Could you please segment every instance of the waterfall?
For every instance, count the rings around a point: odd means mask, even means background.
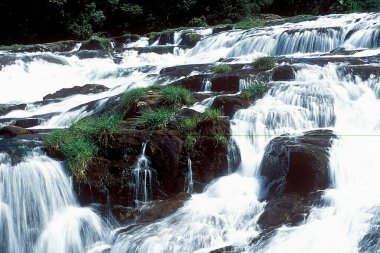
[[[188,170],[186,178],[186,185],[185,190],[186,192],[191,194],[193,191],[193,175],[192,166],[192,162],[189,156],[188,161]]]
[[[254,58],[264,55],[277,55],[277,65],[293,65],[295,73],[294,80],[268,82],[270,88],[263,98],[255,100],[248,108],[237,111],[230,122],[228,169],[230,173],[211,182],[202,193],[192,194],[193,183],[192,162],[189,156],[183,174],[186,178],[184,190],[193,195],[174,213],[149,224],[117,227],[112,227],[92,208],[79,206],[63,164],[46,156],[43,152],[31,151],[19,162],[15,163],[8,154],[0,152],[0,253],[89,252],[131,253],[172,252],[205,252],[232,245],[241,252],[260,252],[265,253],[298,252],[312,253],[329,252],[349,253],[354,252],[378,252],[380,248],[378,241],[380,200],[378,150],[380,146],[380,76],[378,55],[380,51],[379,13],[348,14],[324,16],[296,23],[288,23],[262,28],[226,31],[212,35],[212,29],[191,30],[205,36],[193,49],[176,49],[175,54],[139,53],[136,48],[150,45],[146,36],[136,42],[124,45],[125,51],[118,54],[119,62],[109,56],[102,58],[81,58],[76,50],[69,54],[0,52],[0,83],[6,85],[0,95],[0,104],[14,104],[25,103],[25,109],[16,109],[0,116],[4,121],[37,116],[45,119],[38,128],[66,127],[74,122],[99,110],[111,99],[134,87],[146,87],[157,82],[161,69],[172,66],[223,62],[242,63],[242,70],[247,69]],[[301,224],[293,227],[281,226],[257,245],[251,241],[263,232],[257,223],[267,204],[262,198],[260,167],[268,143],[280,134],[299,136],[309,129],[331,129],[337,136],[329,151],[330,187],[322,193],[322,203],[312,207],[310,213]],[[134,198],[137,208],[152,200],[156,175],[146,154],[148,142],[144,142],[139,156],[131,171]],[[41,101],[44,95],[65,88],[88,83],[102,84],[111,89],[101,93],[84,95],[78,94],[51,101]],[[216,95],[188,107],[202,113],[214,103]],[[255,77],[245,75],[239,82],[241,90],[256,82]],[[211,91],[211,79],[204,78],[202,91]],[[174,44],[180,44],[182,31],[174,33]],[[209,74],[198,70],[191,73]]]
[[[150,162],[148,158],[145,154],[148,141],[147,141],[142,144],[142,148],[141,153],[132,171],[132,179],[135,186],[135,202],[138,207],[140,202],[145,203],[151,199],[152,192],[153,174],[152,168],[150,166]]]
[[[25,157],[23,161],[15,165],[12,164],[8,155],[0,152],[0,236],[2,240],[0,246],[1,252],[7,253],[16,252],[24,253],[33,252],[53,252],[67,252],[71,247],[74,252],[84,252],[84,248],[104,238],[107,225],[89,208],[79,208],[68,178],[64,173],[60,163],[39,153],[32,153]],[[87,224],[82,223],[87,220]]]

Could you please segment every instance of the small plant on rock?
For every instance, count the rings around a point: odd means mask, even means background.
[[[254,61],[252,64],[255,69],[259,71],[264,71],[272,69],[275,66],[276,60],[273,56],[267,56],[263,57],[260,57],[255,60]]]
[[[269,89],[268,86],[263,83],[259,82],[256,83],[251,85],[250,85],[243,90],[242,89],[241,96],[246,99],[251,99],[260,98],[264,96],[264,95],[268,90]]]
[[[231,71],[232,71],[232,67],[230,65],[226,64],[221,64],[214,66],[213,71],[216,73],[227,73]]]

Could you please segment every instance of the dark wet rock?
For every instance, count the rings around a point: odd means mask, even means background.
[[[24,45],[19,47],[19,48],[11,50],[11,52],[18,53],[25,53],[42,52],[46,52],[50,51],[48,47],[45,45],[41,44],[38,44],[34,45]]]
[[[227,92],[238,92],[240,88],[240,77],[237,75],[224,74],[220,74],[213,78],[212,77],[211,83],[212,81],[211,91],[216,92],[226,91]]]
[[[123,48],[124,45],[130,43],[138,41],[140,38],[140,36],[136,34],[125,34],[125,35],[117,37],[112,37],[112,40],[115,44],[115,48]]]
[[[338,72],[340,76],[344,77],[349,75],[350,76],[355,77],[353,76],[357,76],[359,77],[364,81],[368,80],[371,76],[378,77],[380,77],[380,66],[372,65],[357,65],[355,66],[342,66],[338,68]]]
[[[348,50],[344,48],[339,48],[335,49],[329,52],[330,53],[325,55],[343,55],[345,56],[352,55],[359,52],[363,51],[363,49],[353,50]]]
[[[80,50],[97,50],[112,51],[112,47],[110,39],[104,38],[100,38],[95,36],[90,39],[86,41],[84,41],[79,49]]]
[[[36,133],[32,131],[21,127],[15,126],[6,126],[1,128],[0,129],[0,136],[2,137],[11,138],[20,135],[32,134]]]
[[[44,44],[51,52],[68,52],[74,50],[78,42],[77,41],[73,41],[69,40],[70,41],[62,41],[50,43]]]
[[[223,95],[221,96],[217,96],[211,106],[211,108],[216,109],[221,109],[223,112],[225,116],[229,116],[231,119],[233,116],[238,110],[249,107],[250,103],[250,101],[241,97],[242,96],[231,96]]]
[[[307,196],[303,196],[296,194],[287,194],[279,198],[274,199],[269,201],[264,211],[257,222],[261,229],[277,228],[283,225],[294,226],[299,224],[305,220],[311,209],[319,201],[321,194],[319,193],[315,193]]]
[[[212,29],[212,34],[220,33],[221,32],[228,31],[233,29],[233,26],[231,25],[225,25],[227,26],[216,27]]]
[[[71,88],[64,88],[54,93],[50,94],[47,95],[43,97],[43,100],[56,99],[64,98],[75,95],[80,94],[86,95],[88,94],[99,93],[107,91],[108,89],[110,89],[105,86],[96,84],[87,84],[83,86],[75,86]]]
[[[147,223],[156,221],[165,217],[173,213],[183,206],[186,201],[190,199],[191,195],[187,193],[183,192],[176,195],[176,196],[169,199],[163,200],[157,200],[152,202],[145,206],[141,209],[137,218],[137,221],[141,223]]]
[[[20,104],[12,105],[4,104],[0,104],[0,116],[3,115],[5,115],[12,111],[17,110],[25,110],[27,106],[27,104]]]
[[[43,120],[40,118],[23,118],[21,119],[17,119],[14,124],[15,126],[24,128],[28,128],[40,125]]]
[[[174,35],[175,31],[165,31],[167,32],[163,32],[155,34],[156,33],[149,34],[149,44],[152,44],[158,40],[158,45],[161,45],[174,44]]]
[[[133,47],[126,49],[118,49],[115,51],[119,52],[123,52],[127,50],[133,50],[138,52],[138,54],[148,53],[165,54],[173,54],[176,48],[178,48],[178,46],[166,45],[157,45],[159,46],[140,47]],[[181,46],[180,48],[184,49],[189,47]]]
[[[180,86],[194,92],[202,91],[202,88],[203,82],[210,76],[206,75],[195,75],[175,82],[170,85]]]
[[[194,47],[202,38],[202,36],[194,32],[185,32],[181,34],[182,39],[179,45],[184,46]]]
[[[110,55],[108,51],[104,50],[82,50],[78,51],[64,53],[61,53],[62,55],[70,57],[71,56],[76,56],[80,59],[82,60],[84,59],[103,58],[110,58]]]
[[[295,194],[304,195],[326,189],[329,185],[329,155],[328,150],[331,146],[332,140],[336,137],[331,130],[316,130],[307,132],[300,136],[292,136],[284,135],[273,139],[267,146],[260,168],[260,175],[262,178],[263,199],[270,200],[290,193]]]
[[[377,252],[380,248],[380,224],[379,207],[375,207],[373,211],[374,213],[374,217],[372,218],[370,227],[368,231],[359,243],[359,252],[362,253],[368,253]]]
[[[6,138],[2,139],[1,140],[2,136],[0,136],[0,153],[5,153],[9,155],[10,161],[12,164],[16,164],[22,161],[23,161],[23,159],[26,155],[30,155],[31,151],[36,149],[37,148],[41,147],[42,143],[41,144],[42,136],[43,135],[37,134],[28,134],[30,135],[25,135],[19,136],[12,138]]]
[[[242,252],[240,251],[233,246],[227,246],[222,248],[221,248],[210,251],[209,253],[235,253]]]
[[[290,81],[295,79],[295,71],[293,67],[292,66],[284,65],[285,66],[280,66],[273,69],[272,72],[272,80],[275,81]]]
[[[32,57],[32,59],[42,60],[51,63],[61,65],[68,65],[69,63],[64,59],[54,55],[50,54],[40,54],[42,55],[37,55]]]

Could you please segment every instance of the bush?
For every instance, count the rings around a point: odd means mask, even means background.
[[[222,146],[227,146],[228,144],[228,140],[227,136],[226,136],[222,133],[217,132],[213,132],[211,137],[213,141],[214,141],[217,146],[219,145]]]
[[[274,57],[272,56],[267,56],[263,57],[260,57],[255,60],[252,64],[255,69],[259,71],[264,71],[272,69],[275,65],[276,61]]]
[[[149,129],[152,130],[157,129],[161,129],[167,126],[167,125],[174,116],[176,112],[176,110],[172,108],[160,108],[162,109],[154,110],[148,110],[143,113],[134,123],[133,126],[137,128]]]
[[[250,99],[259,98],[263,97],[266,92],[268,91],[268,87],[264,84],[260,82],[256,83],[247,87],[241,92],[241,96],[246,99]]]
[[[202,17],[196,17],[192,18],[189,22],[189,26],[196,27],[204,27],[208,26],[205,16],[200,16]]]
[[[130,90],[129,90],[123,94],[122,98],[121,99],[121,103],[123,108],[127,109],[131,106],[138,100],[142,97],[146,95],[149,90],[150,89],[144,88],[135,88]]]
[[[106,146],[115,133],[120,130],[120,120],[119,116],[111,116],[109,117],[93,117],[82,119],[68,128],[64,129],[57,129],[44,139],[44,145],[58,150],[62,152],[67,160],[69,168],[77,179],[84,179],[88,165],[98,152],[100,146]]]
[[[231,71],[232,69],[232,67],[230,65],[226,64],[222,64],[214,66],[213,71],[216,73],[226,73]]]

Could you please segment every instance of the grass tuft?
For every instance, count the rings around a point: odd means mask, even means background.
[[[263,83],[259,82],[256,83],[247,87],[241,92],[241,96],[246,99],[251,99],[260,98],[264,96],[264,95],[268,90],[268,86]]]
[[[273,56],[263,56],[265,57],[260,57],[254,60],[254,61],[252,64],[255,69],[259,71],[264,71],[272,69],[275,66],[276,60]]]
[[[226,73],[232,71],[232,67],[230,65],[226,64],[222,64],[214,66],[213,71],[216,73]]]
[[[152,110],[150,109],[142,113],[142,115],[138,118],[136,120],[133,125],[134,127],[138,128],[154,130],[155,129],[161,129],[166,127],[168,123],[172,120],[176,112],[177,111],[173,108],[160,108],[162,109]]]

